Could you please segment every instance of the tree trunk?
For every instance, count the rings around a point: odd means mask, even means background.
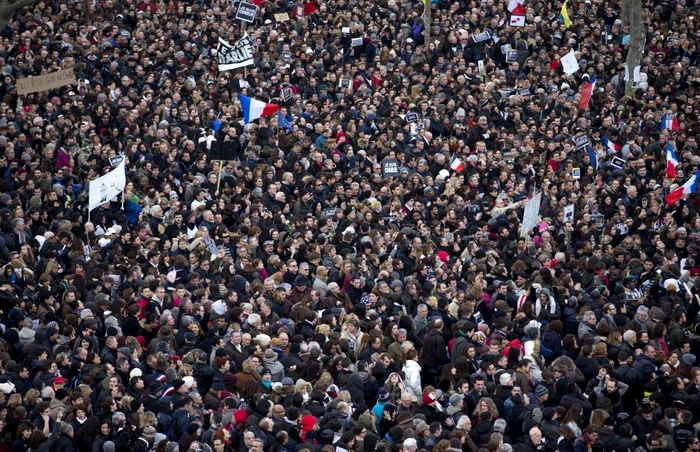
[[[626,65],[628,76],[625,86],[625,96],[629,98],[634,96],[634,69],[639,66],[642,58],[644,35],[642,20],[642,7],[641,0],[623,0],[623,6],[622,15],[623,25],[629,25],[630,29],[630,40],[627,58],[626,59]]]
[[[0,0],[0,29],[4,28],[8,24],[15,12],[25,7],[37,2],[39,0],[18,0],[11,2],[8,0]]]
[[[425,7],[424,22],[424,45],[425,47],[424,52],[428,52],[430,40],[431,40],[432,26],[432,0],[425,0],[424,7]]]

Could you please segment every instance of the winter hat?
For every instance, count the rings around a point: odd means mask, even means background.
[[[154,427],[149,425],[150,426],[146,426],[143,430],[142,436],[145,438],[154,438],[157,432],[155,428]]]
[[[239,425],[243,424],[246,420],[248,415],[246,411],[244,410],[238,410],[234,413],[233,418],[235,421],[235,425]]]
[[[696,361],[696,356],[693,354],[683,354],[681,358],[682,361],[689,366],[693,366]]]
[[[549,393],[548,389],[544,386],[542,385],[538,385],[535,390],[535,395],[538,397],[542,397],[549,394]]]
[[[217,391],[222,391],[226,389],[222,380],[218,378],[214,378],[211,388]]]
[[[424,394],[422,400],[424,405],[429,405],[435,402],[436,400],[434,394],[429,392],[429,393]]]
[[[379,389],[378,395],[379,401],[384,402],[388,401],[390,396],[390,395],[387,390],[383,387]]]

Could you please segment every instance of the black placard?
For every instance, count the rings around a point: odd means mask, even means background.
[[[385,177],[398,177],[400,174],[399,163],[397,159],[385,159],[382,163],[382,172]]]
[[[254,22],[258,9],[256,5],[251,3],[241,2],[236,15],[236,19],[250,23]]]

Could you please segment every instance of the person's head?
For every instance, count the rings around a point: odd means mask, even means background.
[[[537,446],[541,444],[542,440],[542,433],[540,429],[538,428],[532,428],[529,433],[530,439],[533,445]]]

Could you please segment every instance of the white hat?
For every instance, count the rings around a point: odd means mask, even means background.
[[[138,368],[135,368],[131,370],[129,376],[130,378],[137,377],[141,377],[143,374],[142,370]]]

